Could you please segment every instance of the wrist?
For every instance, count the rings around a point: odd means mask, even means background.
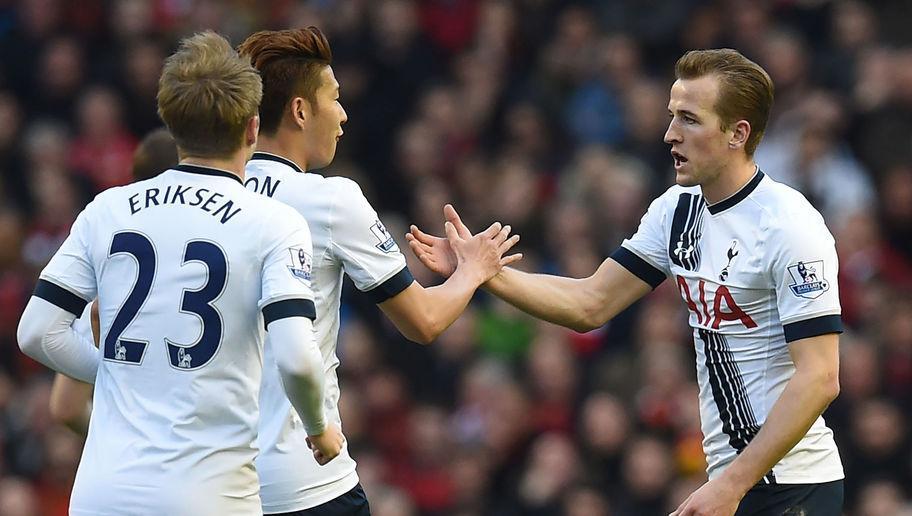
[[[750,481],[748,476],[743,474],[733,463],[718,479],[719,484],[724,490],[736,497],[740,500],[756,483],[756,481]]]

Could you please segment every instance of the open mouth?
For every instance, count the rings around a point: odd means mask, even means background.
[[[676,169],[680,168],[680,167],[689,160],[685,156],[673,150],[672,149],[671,154],[674,160],[674,165]]]

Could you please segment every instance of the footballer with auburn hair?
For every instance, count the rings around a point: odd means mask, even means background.
[[[309,221],[314,247],[312,270],[317,312],[315,330],[328,378],[324,406],[329,420],[340,425],[336,348],[343,274],[347,274],[361,292],[375,303],[408,339],[429,344],[463,312],[477,288],[521,255],[503,256],[518,240],[518,236],[509,237],[510,228],[496,223],[480,234],[463,240],[454,235],[455,266],[452,276],[442,285],[425,289],[413,279],[400,249],[355,181],[340,177],[325,177],[311,171],[331,164],[347,116],[340,102],[340,87],[333,73],[330,44],[318,28],[310,27],[302,29],[256,32],[239,46],[240,55],[248,56],[263,78],[264,93],[260,108],[261,132],[257,151],[247,165],[247,187],[293,207]],[[257,463],[264,513],[316,516],[368,515],[369,506],[346,446],[332,463],[320,468],[308,452],[306,437],[282,390],[277,370],[268,366],[271,348],[266,346],[267,361],[261,394],[260,451]]]

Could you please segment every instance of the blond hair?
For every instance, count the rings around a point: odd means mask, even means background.
[[[206,31],[182,40],[177,51],[166,60],[159,82],[158,101],[158,113],[172,134],[182,154],[211,158],[226,158],[240,148],[248,121],[257,114],[262,95],[262,84],[259,74],[251,65],[249,59],[240,57],[225,38],[211,31]]]
[[[748,156],[752,156],[763,136],[768,120],[773,101],[774,89],[772,80],[764,69],[735,50],[731,49],[714,49],[712,50],[696,50],[685,53],[676,63],[675,70],[677,79],[694,79],[709,75],[713,75],[719,78],[719,91],[715,109],[723,124],[722,130],[729,130],[738,120],[745,120],[750,124],[751,132],[745,144],[745,150]]]

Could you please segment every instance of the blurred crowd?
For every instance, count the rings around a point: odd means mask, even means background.
[[[590,0],[23,0],[0,3],[0,512],[4,516],[64,515],[83,439],[48,418],[50,372],[18,352],[14,331],[38,273],[68,233],[77,212],[100,190],[130,181],[131,155],[139,138],[160,125],[154,102],[161,63],[182,36],[210,27],[238,43],[255,29],[318,25],[329,35],[348,121],[335,163],[320,173],[356,178],[401,244],[409,222],[440,235],[443,203],[452,201],[473,229],[499,219],[521,233],[522,268],[579,277],[589,275],[623,238],[633,233],[649,201],[674,181],[668,146],[662,142],[674,62],[686,49],[731,46],[765,66],[777,86],[773,117],[755,157],[765,173],[802,191],[823,214],[837,241],[841,267],[839,281],[847,333],[841,338],[841,395],[824,414],[837,439],[846,471],[846,513],[855,516],[912,515],[912,76],[912,3],[905,0]],[[535,320],[483,293],[439,340],[427,348],[406,342],[367,299],[350,288],[345,296],[340,344],[343,425],[375,516],[629,516],[666,514],[705,480],[692,338],[678,294],[667,284],[599,330],[582,335]],[[404,249],[416,278],[425,285],[440,282]]]

